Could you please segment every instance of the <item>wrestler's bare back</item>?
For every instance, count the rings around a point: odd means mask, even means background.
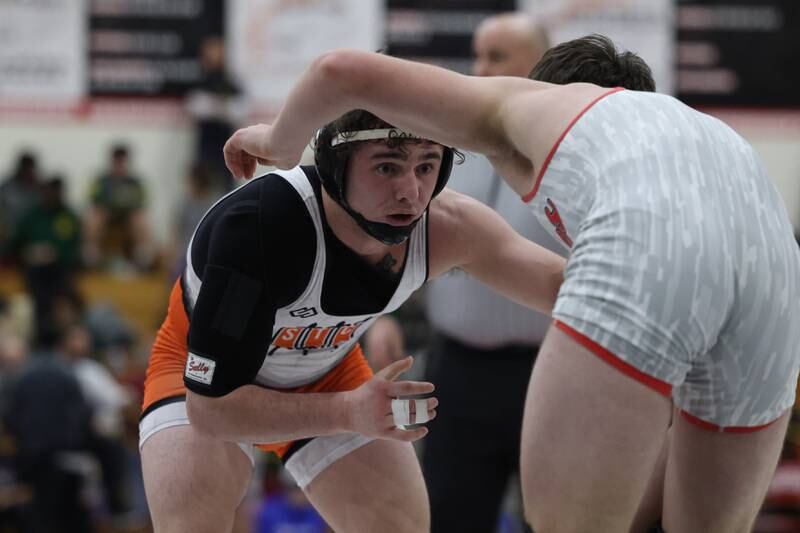
[[[529,86],[529,90],[513,91],[504,101],[500,110],[500,116],[509,142],[517,153],[490,156],[493,165],[506,179],[509,184],[521,197],[531,192],[535,181],[550,153],[570,124],[595,100],[608,92],[608,88],[603,88],[595,85],[581,83],[559,86],[528,80],[519,80]]]

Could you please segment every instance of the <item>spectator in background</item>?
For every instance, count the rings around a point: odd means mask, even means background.
[[[13,377],[24,364],[28,356],[28,347],[23,337],[6,327],[0,330],[0,416],[4,423],[8,407],[8,393],[13,382]]]
[[[426,313],[434,334],[429,353],[427,379],[435,384],[440,403],[437,419],[430,422],[431,431],[424,442],[423,469],[431,500],[432,533],[467,532],[493,532],[498,522],[504,496],[519,467],[521,429],[526,391],[535,356],[549,325],[549,317],[512,302],[462,271],[456,271],[430,282],[426,292]],[[473,74],[481,76],[526,76],[550,45],[546,30],[524,14],[507,13],[488,18],[479,25],[473,40],[474,57]],[[493,208],[523,236],[560,253],[560,248],[539,224],[531,211],[494,171],[485,157],[475,154],[467,157],[465,164],[455,168],[449,187],[471,196]]]
[[[23,292],[12,294],[4,294],[0,291],[0,338],[8,334],[12,334],[27,340],[33,338],[34,328],[34,315],[33,306],[31,300],[27,294]]]
[[[59,332],[65,331],[69,327],[74,324],[82,321],[87,311],[87,304],[83,296],[78,290],[70,291],[59,290],[55,293],[52,314],[52,330]]]
[[[97,267],[111,260],[119,260],[126,261],[141,270],[148,270],[154,266],[156,258],[146,214],[146,193],[142,180],[131,171],[129,148],[123,144],[115,144],[111,150],[109,168],[100,175],[94,182],[91,189],[91,205],[87,210],[84,225],[85,231],[84,260],[88,267]]]
[[[243,109],[240,89],[232,80],[225,68],[225,49],[223,37],[218,36],[209,36],[201,43],[200,58],[203,75],[202,80],[195,89],[189,92],[186,103],[186,109],[195,120],[197,138],[195,156],[195,160],[206,166],[209,170],[217,188],[228,191],[233,188],[232,178],[225,165],[222,148],[235,129],[235,124],[242,115]]]
[[[32,502],[23,517],[25,533],[82,533],[92,531],[89,511],[82,497],[82,476],[70,467],[67,460],[68,454],[85,449],[89,434],[90,411],[77,380],[63,360],[51,352],[37,354],[17,363],[18,370],[13,374],[8,390],[5,417],[5,423],[17,449],[16,464],[18,479],[32,488]]]
[[[0,251],[5,250],[7,242],[12,236],[14,229],[22,216],[38,202],[39,192],[39,177],[36,156],[29,152],[22,152],[17,161],[15,169],[0,186]]]
[[[37,337],[41,336],[45,330],[54,328],[54,313],[58,295],[71,295],[75,293],[75,274],[79,266],[81,231],[81,225],[78,216],[65,202],[63,192],[63,177],[55,176],[41,184],[41,194],[40,201],[29,208],[17,223],[8,246],[9,253],[16,258],[24,276],[27,289],[33,299]]]
[[[98,460],[101,467],[108,508],[113,515],[120,515],[128,510],[125,492],[127,459],[123,441],[123,410],[129,406],[132,399],[123,386],[119,384],[107,367],[92,357],[92,341],[88,328],[78,323],[68,327],[63,336],[61,346],[61,354],[77,378],[84,396],[91,410],[91,427],[87,447]]]
[[[170,282],[180,275],[185,265],[185,253],[194,231],[206,212],[219,197],[219,190],[215,185],[215,181],[207,165],[196,161],[191,167],[186,177],[186,193],[178,210],[175,222],[175,241],[172,249],[179,255],[169,262],[173,265]]]
[[[24,339],[5,324],[0,324],[0,531],[14,533],[23,531],[23,525],[21,521],[21,511],[24,506],[29,504],[31,500],[31,490],[19,481],[16,468],[15,443],[5,426],[9,389],[13,381],[13,377],[27,358],[27,346]],[[6,310],[2,309],[0,315]]]
[[[504,13],[486,19],[478,26],[473,37],[473,50],[475,57],[473,65],[473,76],[511,76],[526,77],[545,52],[550,46],[550,39],[546,30],[536,20],[522,13]]]

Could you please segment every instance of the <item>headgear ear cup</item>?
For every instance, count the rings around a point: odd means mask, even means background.
[[[317,131],[314,150],[315,158],[315,163],[322,185],[331,197],[341,205],[345,202],[344,196],[345,186],[344,180],[349,157],[342,157],[345,148],[343,144],[341,148],[335,148],[330,146],[334,133],[332,124],[328,124]]]
[[[433,193],[432,197],[436,196],[443,190],[447,183],[451,174],[454,163],[454,150],[450,147],[444,147],[443,152],[439,175]]]

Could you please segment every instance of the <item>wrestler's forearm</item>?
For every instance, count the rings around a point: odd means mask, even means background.
[[[492,119],[499,111],[501,102],[497,84],[521,87],[520,83],[533,83],[515,78],[496,78],[492,80],[463,76],[440,68],[370,53],[347,50],[342,50],[329,53],[317,59],[306,71],[291,92],[274,125],[276,138],[288,138],[291,143],[298,144],[309,138],[317,128],[350,110],[358,108],[370,111],[396,126],[448,145],[491,154],[504,154],[508,152],[507,142],[499,131],[500,124]]]
[[[520,304],[546,314],[552,313],[563,277],[565,262],[564,258],[518,234],[504,219],[489,207],[463,195],[445,191],[432,210],[432,219],[436,224],[430,224],[431,240],[437,245],[430,254],[434,263],[456,261],[455,265],[490,287],[495,291]],[[444,262],[441,258],[442,254],[449,256]],[[442,270],[440,266],[433,274]]]
[[[534,257],[529,255],[506,268],[483,269],[465,268],[465,270],[489,286],[494,290],[519,304],[548,315],[552,313],[558,294],[559,289],[563,281],[564,259],[543,248],[541,257]]]
[[[200,431],[222,440],[261,443],[279,442],[322,435],[327,435],[351,431],[346,392],[332,393],[307,393],[301,394],[280,392],[255,385],[245,385],[222,397],[216,398],[201,396],[190,391],[187,395],[187,408],[191,422]]]
[[[564,280],[564,273],[566,262],[564,258],[545,248],[520,236],[514,237],[518,244],[513,247],[513,251],[508,256],[508,267],[497,270],[500,275],[497,280],[503,291],[512,299],[523,305],[546,314],[551,314],[555,305],[560,288]]]

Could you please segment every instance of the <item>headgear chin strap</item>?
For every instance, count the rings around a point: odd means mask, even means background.
[[[425,139],[414,134],[395,128],[372,129],[341,132],[331,137],[329,142],[321,139],[323,131],[331,125],[322,128],[317,134],[317,145],[315,149],[315,162],[321,182],[326,191],[355,221],[370,236],[388,245],[400,244],[407,239],[419,221],[421,216],[408,225],[398,226],[370,220],[351,207],[345,197],[346,184],[345,179],[349,157],[341,148],[347,143],[386,139],[425,141]],[[454,154],[452,148],[444,147],[439,175],[431,199],[441,192],[448,180],[452,169]]]
[[[401,243],[407,239],[421,218],[421,216],[416,219],[408,225],[398,226],[369,220],[351,207],[343,198],[339,203],[364,231],[374,238],[388,245],[395,245]]]

